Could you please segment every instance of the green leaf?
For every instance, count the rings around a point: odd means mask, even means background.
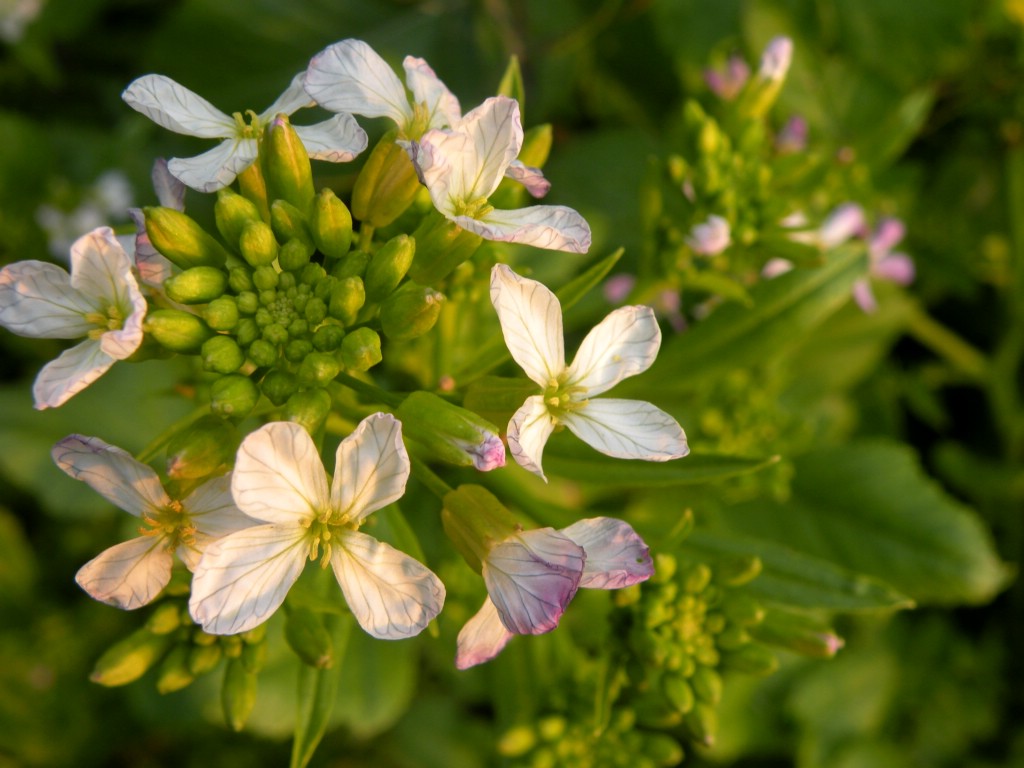
[[[326,730],[338,697],[339,684],[344,663],[327,669],[317,669],[304,664],[299,664],[298,707],[290,764],[290,768],[304,768],[310,761]],[[350,617],[340,619],[327,615],[328,626],[332,624],[336,654],[340,657],[344,654],[355,621]]]
[[[698,530],[689,536],[683,544],[683,551],[693,551],[704,557],[754,555],[761,559],[763,572],[743,588],[759,598],[778,603],[807,609],[814,608],[835,611],[854,611],[911,608],[913,601],[881,581],[852,571],[826,560],[805,554],[769,540],[750,538],[727,533],[715,533]]]

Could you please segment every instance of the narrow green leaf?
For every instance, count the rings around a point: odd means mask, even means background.
[[[298,708],[290,764],[290,768],[305,768],[309,763],[326,730],[337,699],[342,670],[347,663],[344,661],[327,669],[311,667],[305,664],[299,664],[298,697]],[[350,616],[344,617],[326,616],[325,620],[333,630],[335,650],[338,657],[343,659],[354,621]]]

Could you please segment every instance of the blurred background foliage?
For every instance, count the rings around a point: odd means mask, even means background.
[[[553,440],[550,461],[567,479],[534,496],[498,478],[522,505],[555,520],[569,507],[629,516],[656,552],[690,508],[698,527],[675,557],[727,551],[758,555],[766,568],[750,593],[818,611],[847,641],[837,658],[823,662],[783,653],[779,672],[766,678],[726,677],[714,747],[687,749],[686,764],[852,768],[1024,765],[1024,590],[1011,577],[1024,549],[1024,10],[1020,0],[558,0],[167,0],[0,0],[0,262],[61,256],[74,236],[100,223],[126,224],[125,204],[152,204],[148,176],[154,157],[195,155],[203,143],[161,130],[126,107],[118,96],[131,79],[150,71],[168,75],[228,112],[266,106],[321,47],[348,36],[364,39],[394,64],[408,53],[424,57],[467,108],[494,92],[511,55],[519,57],[525,82],[524,123],[554,126],[550,201],[578,208],[595,229],[592,256],[626,248],[616,271],[641,272],[666,221],[652,221],[651,173],[681,149],[686,98],[718,110],[703,73],[736,52],[753,64],[770,38],[784,34],[794,41],[794,63],[771,119],[803,116],[814,151],[837,166],[800,198],[817,215],[847,199],[905,221],[918,278],[907,293],[876,286],[881,309],[867,316],[845,299],[854,269],[849,260],[753,289],[753,310],[738,299],[667,342],[655,371],[622,387],[674,412],[696,451],[777,461],[751,476],[634,494],[574,470],[572,449]],[[183,691],[159,696],[148,681],[113,691],[88,682],[101,651],[138,625],[138,619],[89,601],[73,584],[75,570],[111,541],[125,521],[50,465],[49,447],[69,432],[92,434],[135,452],[188,408],[176,390],[189,376],[177,362],[118,368],[58,412],[31,410],[30,379],[58,347],[3,335],[0,457],[0,766],[280,765],[288,762],[293,669],[270,662],[247,733],[233,734],[220,724],[217,683],[204,679]],[[311,764],[408,768],[500,765],[530,751],[513,738],[572,738],[544,712],[571,710],[565,700],[590,690],[595,672],[571,654],[609,609],[588,594],[566,619],[569,631],[514,644],[488,668],[457,674],[450,664],[455,634],[483,593],[434,533],[418,531],[450,594],[439,637],[398,646],[350,637],[333,725]],[[533,271],[553,287],[565,284],[593,259],[542,253]],[[579,305],[576,318],[599,317],[608,309],[596,291]],[[318,167],[322,183],[344,189],[346,169]],[[210,201],[191,195],[189,213],[209,222]]]

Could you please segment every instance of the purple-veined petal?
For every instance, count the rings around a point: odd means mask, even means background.
[[[278,114],[290,115],[302,108],[313,106],[314,102],[303,87],[305,72],[299,72],[292,80],[284,92],[265,110],[259,116],[259,121],[262,125],[266,125]]]
[[[136,228],[134,255],[135,265],[143,284],[156,289],[162,294],[163,282],[174,274],[175,268],[172,263],[158,252],[152,245],[145,227],[145,217],[143,211],[138,208],[129,208],[128,213]],[[186,187],[166,170],[166,162],[164,162],[167,178],[172,180],[175,186],[183,191]]]
[[[99,310],[98,302],[75,291],[71,286],[69,274],[58,266],[41,261],[30,260],[12,263],[0,270],[0,325],[18,335],[33,338],[80,338],[97,326],[85,319],[85,315]]]
[[[303,427],[290,422],[272,422],[251,433],[243,440],[239,448],[231,482],[232,494],[238,507],[246,514],[258,520],[283,525],[300,526],[328,509],[330,500],[326,473],[315,444]]]
[[[585,219],[576,211],[565,206],[549,205],[535,205],[520,209],[508,210],[494,209],[478,219],[462,216],[449,217],[456,223],[488,240],[528,245],[539,248],[577,253],[587,253],[591,244],[591,230]]]
[[[154,163],[151,173],[151,179],[153,187],[160,205],[169,208],[179,211],[184,211],[185,187],[180,181],[170,173],[166,159],[158,158]],[[137,226],[139,222],[133,217]]]
[[[914,280],[915,268],[913,260],[907,255],[903,253],[888,253],[872,265],[871,272],[876,277],[901,285],[908,285]]]
[[[304,77],[304,89],[319,105],[333,112],[358,114],[368,117],[388,117],[402,128],[414,117],[404,87],[391,67],[364,41],[347,39],[329,46],[312,58]]]
[[[556,423],[550,414],[542,396],[530,396],[513,416],[508,424],[507,435],[509,450],[516,462],[526,470],[538,475],[547,482],[542,469],[542,461],[543,451],[547,441],[554,430]]]
[[[223,635],[244,632],[264,622],[278,609],[304,567],[308,553],[306,529],[296,526],[256,525],[220,538],[209,544],[194,571],[189,607],[192,618],[209,633]]]
[[[568,371],[566,385],[584,387],[585,396],[595,396],[610,389],[621,380],[647,370],[656,358],[661,342],[661,333],[652,308],[644,306],[626,306],[613,311],[586,335]]]
[[[366,134],[350,114],[338,114],[328,120],[309,126],[294,126],[310,158],[330,162],[349,162],[366,148],[368,139]]]
[[[87,387],[105,373],[116,361],[104,352],[100,340],[85,339],[77,345],[66,350],[40,370],[33,384],[34,407],[38,410],[60,406],[73,396]]]
[[[232,183],[238,175],[257,159],[257,142],[252,139],[228,139],[207,152],[191,158],[172,158],[168,164],[169,171],[183,183],[191,188],[204,193],[214,192]]]
[[[489,98],[462,118],[457,127],[457,132],[469,136],[471,140],[461,153],[448,155],[448,162],[458,182],[452,185],[453,191],[463,203],[489,197],[497,187],[510,163],[518,156],[523,140],[523,135],[518,104],[515,100],[502,96]]]
[[[596,450],[612,457],[653,461],[667,461],[687,455],[689,451],[685,433],[672,416],[651,404],[643,401],[608,398],[591,399],[586,405],[568,412],[561,421],[577,436]]]
[[[357,524],[371,513],[399,499],[404,492],[410,469],[410,461],[402,440],[401,423],[390,414],[376,413],[367,417],[357,426],[356,430],[339,444],[336,455],[336,462],[331,491],[331,506],[335,513],[342,513],[345,523]]]
[[[152,74],[143,76],[133,81],[121,96],[127,104],[159,125],[177,133],[204,138],[225,138],[235,135],[237,128],[233,119],[193,92],[165,76]]]
[[[511,355],[531,380],[543,387],[549,386],[565,369],[564,342],[561,306],[555,294],[540,282],[521,277],[505,265],[499,264],[493,267],[491,274],[490,297],[497,314],[504,338]]]
[[[212,542],[227,535],[255,525],[257,521],[241,512],[236,505],[231,494],[231,475],[223,475],[204,482],[181,502],[195,529],[193,545],[181,544],[176,552],[190,571],[194,571],[200,557]]]
[[[406,56],[403,63],[406,75],[406,82],[413,95],[414,103],[425,104],[429,115],[428,128],[438,128],[456,125],[461,118],[461,108],[458,100],[437,76],[431,67],[421,58]]]
[[[428,130],[418,141],[410,142],[406,147],[421,182],[427,188],[436,209],[449,218],[455,216],[457,202],[466,202],[465,193],[466,179],[461,166],[453,166],[453,161],[461,159],[470,153],[472,140],[467,134],[445,129]]]
[[[619,589],[645,580],[655,573],[648,546],[629,524],[615,518],[599,517],[581,520],[563,529],[563,533],[584,549],[587,556],[580,587],[596,589]]]
[[[852,289],[852,295],[854,300],[863,312],[868,313],[872,313],[877,310],[878,305],[869,281],[867,278],[858,278],[854,283]]]
[[[169,582],[173,563],[171,553],[165,549],[166,542],[159,536],[140,536],[109,548],[80,568],[75,577],[77,583],[93,598],[106,604],[126,610],[133,610],[150,603]]]
[[[514,536],[493,547],[483,562],[482,573],[490,597],[504,626],[514,634],[543,634],[554,629],[578,588],[583,572],[586,556],[584,550],[565,535],[551,528],[529,530]]]
[[[127,452],[98,438],[74,434],[57,442],[51,452],[54,462],[71,477],[86,483],[114,505],[135,516],[141,517],[168,506],[171,502],[154,469],[138,461]]]
[[[488,661],[497,656],[513,636],[504,626],[492,601],[488,597],[479,611],[460,630],[457,641],[456,668],[464,670]]]
[[[544,176],[542,171],[538,168],[526,165],[518,160],[513,160],[505,171],[505,176],[522,184],[533,198],[542,198],[550,191],[551,183]]]
[[[331,565],[354,617],[365,631],[378,639],[401,639],[419,634],[443,607],[445,592],[444,586],[434,573],[415,559],[389,545],[357,531],[347,531],[339,539],[332,541]]]
[[[114,306],[126,318],[139,313],[145,314],[146,304],[132,272],[132,261],[109,227],[101,227],[76,239],[70,250],[71,277],[70,281],[71,287],[83,295],[93,297],[101,312],[105,314]]]

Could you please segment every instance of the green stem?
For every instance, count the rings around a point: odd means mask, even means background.
[[[374,226],[366,222],[362,222],[359,231],[359,237],[357,249],[366,253],[370,253],[370,248],[375,230]]]
[[[443,500],[453,489],[446,483],[424,463],[420,459],[410,456],[413,473],[419,481],[431,491],[434,495]]]
[[[358,379],[342,372],[335,378],[335,382],[368,397],[373,400],[381,403],[391,408],[397,408],[402,402],[404,398],[381,389],[373,385]]]
[[[206,414],[210,413],[209,404],[204,404],[168,427],[136,455],[136,459],[142,463],[146,463],[153,459],[157,453],[170,439]]]
[[[931,350],[957,370],[976,383],[984,382],[989,371],[989,364],[985,355],[932,317],[917,304],[910,304],[908,316],[908,333],[916,340]]]

